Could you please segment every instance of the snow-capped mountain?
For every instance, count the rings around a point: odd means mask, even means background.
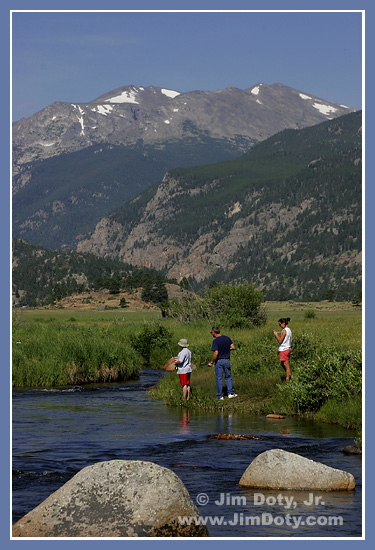
[[[212,163],[237,158],[258,143],[285,129],[302,129],[356,111],[349,107],[333,104],[311,95],[280,84],[257,84],[245,90],[235,88],[213,91],[195,91],[183,93],[166,88],[126,86],[107,93],[87,103],[55,102],[28,118],[13,124],[13,235],[28,240],[34,244],[50,248],[71,247],[94,229],[99,220],[152,184],[161,181],[165,173],[176,166],[185,167]]]
[[[245,90],[235,88],[213,91],[196,91],[183,93],[165,88],[126,86],[107,93],[87,103],[75,103],[55,102],[26,119],[22,119],[13,125],[13,135],[15,174],[22,164],[67,152],[75,151],[100,143],[123,144],[133,143],[140,139],[147,143],[171,138],[180,139],[187,135],[207,134],[215,138],[225,138],[241,144],[242,152],[250,148],[252,144],[265,139],[286,128],[304,128],[355,110],[348,107],[329,103],[321,99],[280,84],[267,85],[259,84]]]

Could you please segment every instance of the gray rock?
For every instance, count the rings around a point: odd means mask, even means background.
[[[199,513],[182,481],[170,470],[150,462],[114,460],[99,463],[86,467],[34,509],[27,514],[13,526],[13,537],[160,537],[209,536],[206,527],[193,524],[189,526],[180,525],[179,516],[199,516]]]
[[[245,471],[239,483],[240,486],[247,487],[269,489],[276,489],[325,490],[329,491],[334,490],[351,490],[355,488],[355,481],[353,475],[347,472],[327,466],[323,464],[280,449],[273,449],[264,452],[257,456]]]

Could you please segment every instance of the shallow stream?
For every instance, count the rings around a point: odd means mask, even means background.
[[[188,413],[149,398],[147,390],[165,373],[145,368],[139,380],[118,384],[83,386],[68,388],[15,390],[13,395],[13,521],[15,522],[45,499],[84,467],[100,461],[118,459],[151,461],[171,469],[181,478],[207,524],[211,537],[346,537],[361,536],[362,497],[362,462],[360,456],[346,456],[340,449],[352,443],[356,433],[337,426],[296,419],[272,420],[266,418],[237,414],[192,412]],[[312,492],[243,490],[237,484],[247,467],[258,454],[271,448],[280,448],[352,473],[356,481],[356,490],[349,492]],[[260,438],[247,440],[221,440],[209,439],[210,435],[220,433],[250,434]]]

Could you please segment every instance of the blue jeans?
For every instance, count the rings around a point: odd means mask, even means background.
[[[228,394],[233,394],[234,392],[232,383],[231,366],[229,359],[220,359],[215,363],[215,368],[217,391],[217,397],[219,398],[223,396],[222,386],[223,382],[223,375],[224,375],[227,387]]]

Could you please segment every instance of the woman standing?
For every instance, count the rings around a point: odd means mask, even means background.
[[[289,327],[287,326],[291,318],[281,318],[278,322],[282,330],[281,335],[275,331],[273,333],[278,341],[279,345],[278,349],[281,363],[284,368],[286,372],[286,381],[289,381],[290,377],[290,365],[289,363],[291,346],[292,342],[292,333]]]

